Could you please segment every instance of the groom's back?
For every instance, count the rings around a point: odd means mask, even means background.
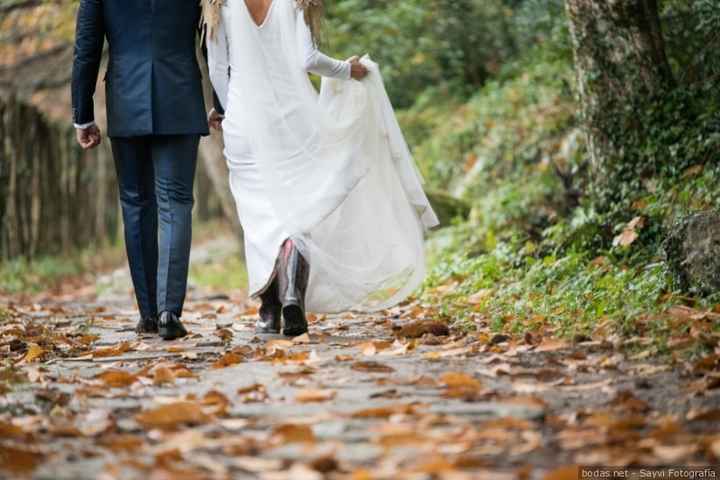
[[[176,55],[185,57],[194,56],[195,42],[200,16],[199,0],[104,0],[105,27],[111,55],[122,56],[127,55],[158,59]]]
[[[206,134],[207,130],[201,80],[196,57],[196,42],[201,9],[198,0],[102,0],[105,35],[109,44],[109,62],[106,76],[109,135],[114,136],[131,136],[155,134]]]

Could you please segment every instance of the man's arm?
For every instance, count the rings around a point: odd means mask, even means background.
[[[73,122],[77,128],[86,129],[94,125],[94,103],[93,98],[95,91],[102,58],[102,53],[105,35],[105,27],[102,0],[81,0],[77,16],[76,35],[72,76],[72,96]]]

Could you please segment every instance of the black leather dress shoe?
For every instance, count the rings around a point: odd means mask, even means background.
[[[293,244],[289,254],[281,256],[279,280],[280,300],[282,304],[283,330],[283,335],[295,337],[308,332],[308,326],[305,314],[305,298],[309,277],[309,264]]]
[[[281,312],[282,306],[279,299],[278,290],[277,279],[274,279],[266,291],[260,295],[262,303],[259,312],[259,318],[256,323],[256,333],[261,334],[279,334],[281,327]]]
[[[174,313],[165,311],[160,316],[158,323],[159,336],[165,340],[172,340],[184,337],[187,335],[187,331],[179,319]]]
[[[158,333],[158,320],[156,316],[149,316],[147,317],[141,317],[136,327],[136,333],[141,334],[149,334]]]

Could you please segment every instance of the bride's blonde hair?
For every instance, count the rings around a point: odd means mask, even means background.
[[[321,34],[321,27],[324,14],[324,5],[323,0],[295,0],[297,5],[304,13],[305,21],[311,32],[313,41],[317,46],[320,42]],[[202,18],[201,23],[204,27],[204,33],[208,35],[213,40],[215,31],[220,21],[220,9],[226,0],[201,0],[202,12]]]
[[[298,6],[304,13],[305,21],[311,32],[313,42],[317,45],[320,43],[322,22],[324,14],[324,5],[323,0],[295,0]]]

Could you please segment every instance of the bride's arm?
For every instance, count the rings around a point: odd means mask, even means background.
[[[303,11],[298,9],[297,16],[297,39],[303,67],[307,72],[313,73],[321,76],[342,79],[351,79],[351,66],[350,62],[334,59],[320,52],[312,38],[311,32],[305,20]]]
[[[221,19],[211,39],[209,33],[205,35],[208,55],[208,61],[209,75],[214,91],[216,97],[220,104],[221,109],[218,113],[223,114],[227,105],[230,75],[229,54],[229,47],[224,24]]]

